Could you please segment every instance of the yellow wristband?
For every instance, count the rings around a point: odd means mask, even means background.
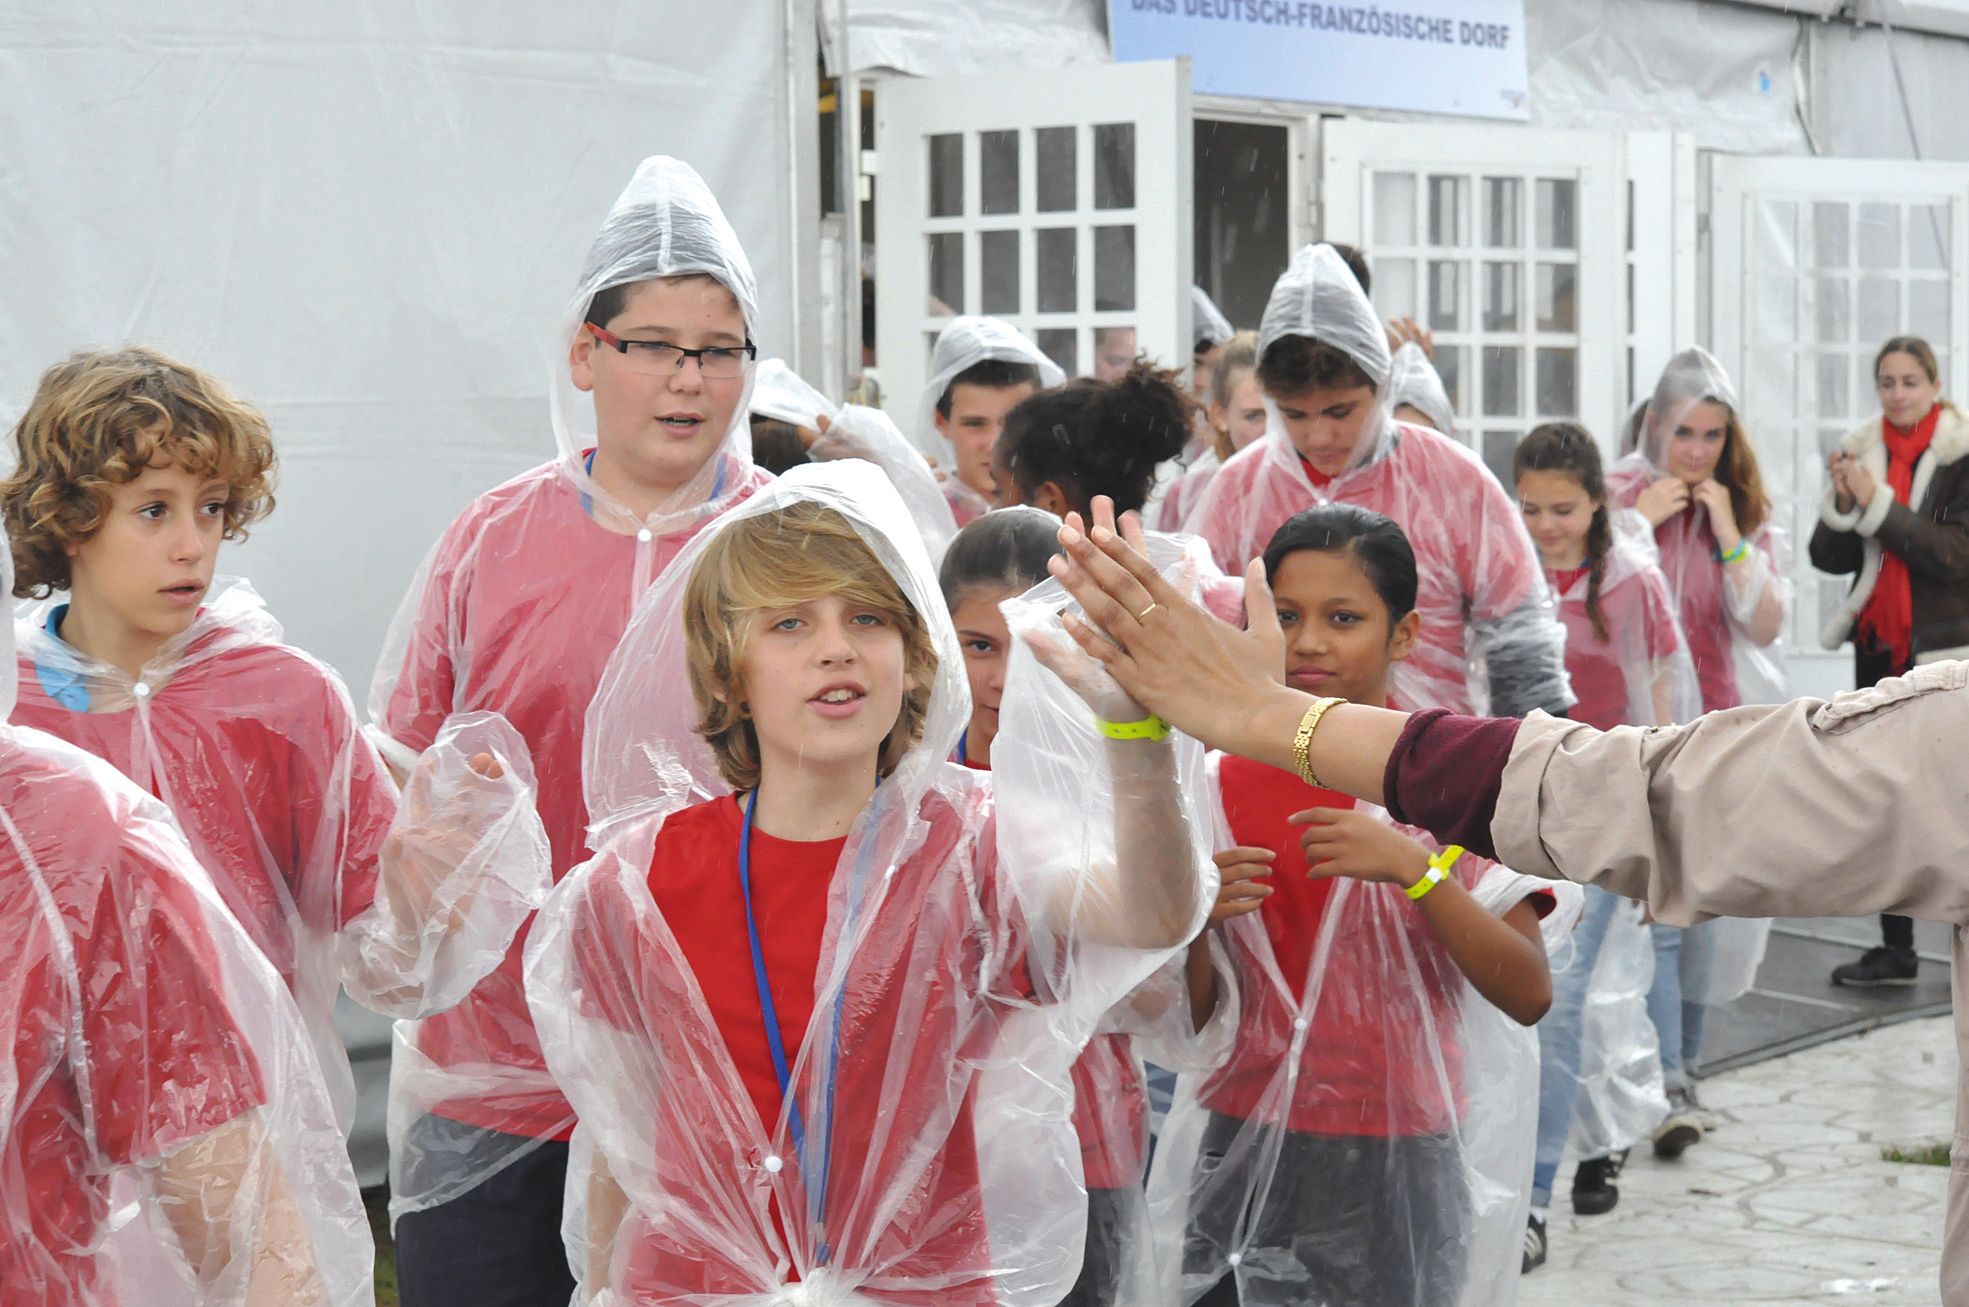
[[[1428,858],[1428,869],[1418,881],[1404,890],[1410,900],[1419,900],[1445,879],[1465,851],[1462,846],[1451,845]]]
[[[1294,740],[1294,762],[1297,773],[1304,782],[1317,788],[1322,788],[1312,769],[1309,753],[1312,737],[1320,721],[1329,709],[1347,700],[1337,697],[1325,697],[1317,700],[1308,708],[1299,725]]]
[[[1110,739],[1123,741],[1136,740],[1160,741],[1168,737],[1172,732],[1169,724],[1158,716],[1152,715],[1139,720],[1128,722],[1115,722],[1096,718],[1097,728],[1102,735]]]

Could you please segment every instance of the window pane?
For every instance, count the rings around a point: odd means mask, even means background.
[[[932,233],[928,236],[930,305],[929,312],[933,315],[957,314],[965,311],[963,232]]]
[[[1842,269],[1850,266],[1850,206],[1840,202],[1819,202],[1812,205],[1814,236],[1814,265],[1821,269]]]
[[[1039,329],[1035,334],[1035,340],[1040,350],[1069,376],[1078,375],[1077,331],[1072,328]]]
[[[1017,230],[983,231],[979,236],[980,268],[980,312],[987,314],[1017,315],[1020,311],[1020,267],[1019,234]]]
[[[1542,179],[1537,183],[1539,248],[1549,250],[1569,250],[1577,248],[1576,221],[1577,182],[1569,179]]]
[[[1433,331],[1462,331],[1467,329],[1468,319],[1467,264],[1439,260],[1429,263],[1429,301],[1428,328]]]
[[[1541,348],[1537,352],[1536,410],[1540,416],[1552,418],[1577,418],[1577,357],[1575,349]]]
[[[1099,124],[1093,128],[1095,153],[1094,204],[1095,209],[1133,208],[1135,204],[1135,127],[1133,123]]]
[[[1577,269],[1574,264],[1540,264],[1537,269],[1537,295],[1536,326],[1539,331],[1572,332],[1576,330],[1575,282]]]
[[[1522,243],[1522,182],[1519,178],[1484,178],[1485,243],[1495,247],[1518,248]]]
[[[1429,243],[1438,246],[1458,247],[1466,244],[1467,178],[1454,176],[1431,176],[1428,181],[1429,211]]]
[[[1515,448],[1520,435],[1514,430],[1487,430],[1482,435],[1482,456],[1485,464],[1501,483],[1510,488]]]
[[[1076,207],[1077,128],[1071,126],[1038,128],[1035,133],[1036,159],[1036,209],[1041,212],[1069,211]]]
[[[1437,344],[1433,362],[1451,402],[1452,409],[1457,415],[1469,412],[1466,391],[1466,350],[1465,346]]]
[[[1872,342],[1883,340],[1901,331],[1900,288],[1898,283],[1890,280],[1869,278],[1862,280],[1858,288],[1858,337],[1861,341]]]
[[[1374,299],[1378,307],[1385,316],[1415,316],[1417,311],[1416,284],[1416,264],[1412,259],[1391,258],[1383,259],[1377,258],[1373,269]]]
[[[1036,307],[1039,312],[1074,312],[1079,308],[1076,287],[1077,265],[1077,231],[1072,228],[1036,230]]]
[[[1483,388],[1483,413],[1487,416],[1517,416],[1522,411],[1521,392],[1522,350],[1515,346],[1486,346],[1482,352]]]
[[[1096,227],[1093,231],[1095,311],[1131,310],[1135,309],[1135,228],[1131,226]]]
[[[1410,173],[1376,172],[1373,182],[1374,224],[1376,246],[1409,246],[1415,243],[1416,225],[1416,177]]]
[[[1486,332],[1515,332],[1522,329],[1521,264],[1488,262],[1483,267],[1482,327]]]
[[[1850,343],[1852,326],[1849,282],[1842,278],[1820,278],[1813,283],[1814,307],[1816,341],[1823,345],[1841,346]]]
[[[1909,207],[1907,214],[1908,229],[1909,267],[1921,270],[1941,270],[1949,267],[1949,213],[1946,205],[1915,205]]]
[[[987,215],[1016,214],[1019,210],[1019,134],[1015,129],[979,133],[980,187],[980,212]]]
[[[1848,383],[1850,372],[1848,361],[1844,355],[1818,355],[1814,361],[1817,378],[1814,412],[1821,417],[1837,417],[1846,415],[1850,410]]]
[[[1860,205],[1858,221],[1858,261],[1861,268],[1895,268],[1900,263],[1900,207],[1890,203],[1868,203]]]
[[[1908,285],[1908,331],[1925,339],[1938,350],[1945,351],[1950,344],[1948,283],[1940,281],[1917,281]]]
[[[964,212],[963,153],[964,137],[960,134],[941,134],[928,137],[930,185],[929,217],[961,216]]]

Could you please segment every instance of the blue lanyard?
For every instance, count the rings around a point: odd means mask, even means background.
[[[721,496],[727,470],[724,458],[720,454],[713,487],[709,497],[713,502]],[[595,456],[599,449],[592,449],[584,456],[583,463],[584,470],[591,478]],[[578,497],[584,514],[592,515],[592,499],[584,490]]]
[[[968,726],[960,735],[955,754],[955,760],[961,765],[968,765],[967,745],[968,741]]]
[[[756,990],[780,1095],[788,1113],[789,1131],[800,1161],[802,1179],[809,1196],[809,1217],[817,1232],[816,1265],[827,1265],[831,1257],[824,1222],[831,1158],[831,1139],[839,1061],[839,1045],[846,989],[845,976],[834,1000],[822,1097],[823,1123],[820,1132],[820,1157],[818,1167],[811,1165],[802,1115],[792,1093],[792,1075],[766,969],[760,935],[752,902],[750,867],[750,846],[757,795],[756,786],[747,797],[738,867]],[[841,933],[845,939],[857,914],[872,840],[864,837],[863,851],[851,880],[849,909]]]

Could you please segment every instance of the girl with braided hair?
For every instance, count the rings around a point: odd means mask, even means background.
[[[1540,555],[1566,634],[1566,668],[1578,701],[1571,716],[1604,730],[1623,725],[1656,726],[1689,719],[1701,711],[1695,675],[1666,579],[1640,544],[1612,530],[1602,458],[1590,433],[1563,421],[1535,428],[1514,454],[1514,481],[1522,515]],[[1538,1143],[1524,1265],[1527,1271],[1545,1259],[1546,1215],[1562,1153],[1578,1119],[1581,1160],[1572,1182],[1572,1204],[1576,1215],[1602,1215],[1619,1201],[1613,1182],[1625,1149],[1658,1125],[1668,1127],[1656,1055],[1659,1042],[1625,960],[1643,960],[1649,947],[1638,907],[1590,885],[1570,964],[1555,973],[1552,1010],[1539,1026],[1541,1057]],[[1587,1049],[1584,1015],[1589,989],[1606,998],[1625,986],[1630,1001],[1595,1008],[1612,1018],[1598,1029],[1597,1048]],[[1686,1140],[1688,1126],[1678,1122],[1673,1142]]]

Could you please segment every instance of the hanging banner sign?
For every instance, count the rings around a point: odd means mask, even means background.
[[[1315,3],[1310,0],[1111,0],[1111,41],[1117,62],[1191,58],[1194,91],[1199,94],[1501,119],[1526,120],[1528,103],[1523,0],[1425,0],[1387,5]]]

